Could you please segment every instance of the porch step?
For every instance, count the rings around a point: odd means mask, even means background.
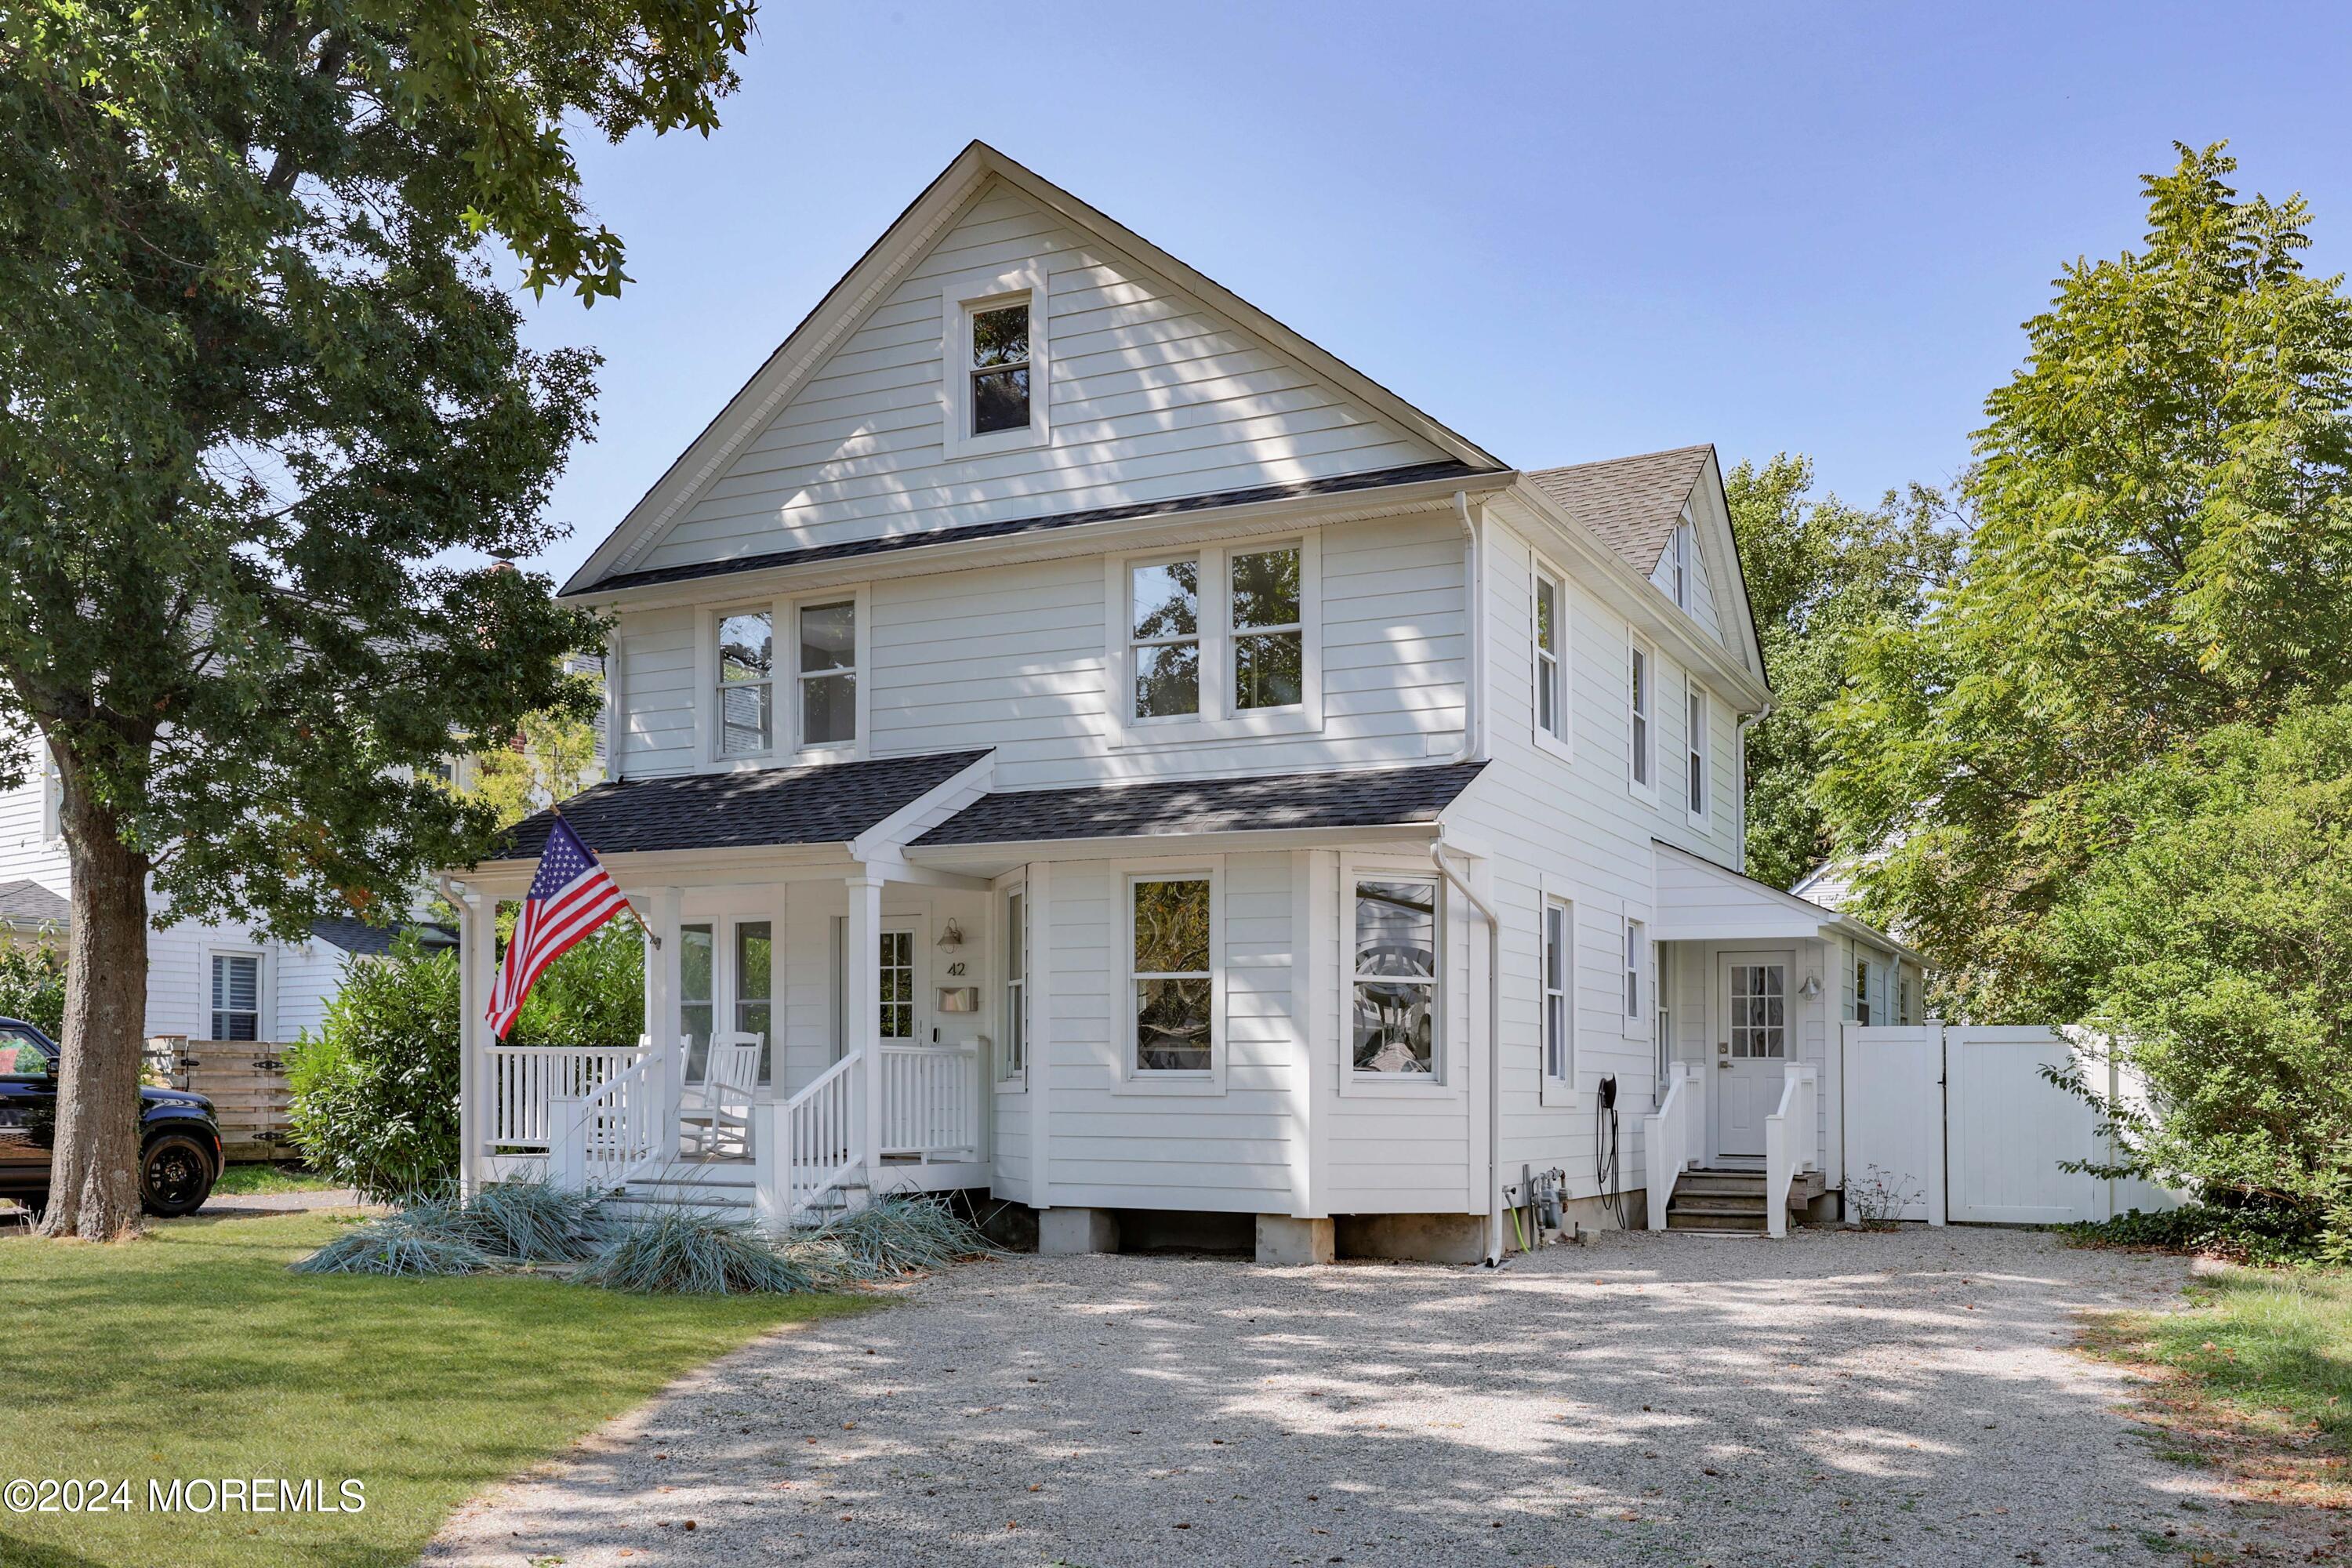
[[[1732,1168],[1701,1168],[1685,1172],[1676,1182],[1667,1210],[1667,1229],[1725,1234],[1765,1234],[1769,1232],[1765,1173],[1760,1170]],[[1792,1210],[1801,1209],[1823,1190],[1824,1178],[1819,1171],[1799,1173],[1791,1182],[1788,1203]]]
[[[1667,1217],[1667,1230],[1696,1233],[1762,1236],[1768,1234],[1768,1227],[1761,1213],[1749,1215],[1695,1214],[1670,1207]]]

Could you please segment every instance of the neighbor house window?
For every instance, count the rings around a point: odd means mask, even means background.
[[[711,924],[688,924],[680,927],[679,1031],[687,1050],[686,1079],[698,1083],[704,1080],[714,1019],[715,949]]]
[[[1025,1072],[1028,1016],[1026,1004],[1027,960],[1026,904],[1024,892],[1016,889],[1007,896],[1003,1029],[1005,1043],[999,1059],[998,1075],[1001,1079],[1019,1079]]]
[[[1707,810],[1706,755],[1709,722],[1708,704],[1705,690],[1693,683],[1687,689],[1685,790],[1687,808],[1693,816],[1705,816]]]
[[[1629,702],[1631,728],[1631,765],[1633,781],[1645,786],[1652,782],[1652,763],[1653,679],[1650,656],[1641,646],[1631,647]]]
[[[1130,656],[1135,718],[1145,720],[1195,715],[1200,710],[1200,560],[1196,557],[1130,567]]]
[[[719,753],[723,757],[762,753],[772,748],[774,729],[772,616],[768,611],[731,614],[719,618],[717,629],[718,692],[719,735]]]
[[[977,308],[970,311],[969,362],[971,427],[973,437],[1028,427],[1031,422],[1030,302],[1025,300],[1017,302]]]
[[[1676,528],[1671,537],[1670,549],[1672,597],[1676,605],[1687,608],[1690,571],[1690,531],[1686,525]]]
[[[1211,947],[1212,884],[1207,878],[1138,878],[1130,881],[1131,951],[1130,989],[1134,1023],[1134,1067],[1139,1072],[1207,1071],[1213,1067],[1213,986]]]
[[[1643,1016],[1643,970],[1646,945],[1644,922],[1629,919],[1625,923],[1624,963],[1625,1013],[1628,1020],[1640,1020]]]
[[[211,1038],[222,1040],[253,1041],[259,1039],[259,956],[251,954],[214,954],[211,960]]]
[[[1359,879],[1354,884],[1353,1066],[1358,1073],[1427,1077],[1434,1074],[1438,962],[1437,883],[1434,879],[1383,875]]]
[[[1539,572],[1536,577],[1533,629],[1535,703],[1538,730],[1563,741],[1567,738],[1567,704],[1561,651],[1565,637],[1564,596],[1560,582]]]
[[[1573,924],[1570,907],[1559,900],[1546,900],[1543,913],[1543,945],[1541,978],[1544,1070],[1548,1078],[1566,1081],[1570,1076],[1570,957],[1568,949]]]
[[[854,601],[803,605],[798,611],[800,652],[798,672],[801,693],[801,746],[811,747],[851,743],[856,739],[856,606]]]
[[[1857,959],[1854,973],[1854,1021],[1866,1027],[1872,1023],[1871,1005],[1870,964],[1866,959]]]
[[[1301,614],[1301,551],[1296,546],[1233,554],[1230,559],[1230,620],[1233,635],[1234,700],[1235,711],[1298,706],[1303,699],[1303,623]]]

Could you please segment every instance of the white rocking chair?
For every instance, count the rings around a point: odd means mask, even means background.
[[[703,1083],[686,1086],[680,1098],[680,1154],[702,1158],[747,1158],[750,1154],[750,1126],[764,1037],[760,1033],[734,1032],[713,1035]]]

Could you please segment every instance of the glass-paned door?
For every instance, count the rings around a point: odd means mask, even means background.
[[[1717,1153],[1735,1157],[1762,1157],[1765,1119],[1778,1105],[1785,1078],[1785,1063],[1790,1053],[1790,960],[1785,953],[1734,953],[1724,954],[1720,973],[1722,1026],[1716,1043],[1716,1086]]]
[[[916,962],[918,936],[912,925],[887,924],[879,934],[877,961],[878,1036],[885,1042],[913,1043],[919,1039]]]

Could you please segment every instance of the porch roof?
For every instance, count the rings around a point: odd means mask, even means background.
[[[1322,773],[1122,783],[1083,787],[990,794],[914,838],[912,850],[993,844],[1433,824],[1487,764],[1475,762]]]
[[[1660,941],[1728,941],[1753,938],[1811,938],[1836,931],[1857,937],[1886,952],[1924,963],[1916,952],[1864,921],[1753,879],[1654,837],[1656,878],[1654,938]]]
[[[985,749],[780,768],[763,768],[601,783],[562,803],[562,813],[586,844],[600,855],[670,850],[702,850],[850,842],[991,754]],[[491,857],[497,860],[529,860],[541,854],[555,816],[549,810],[527,818],[509,830]]]

